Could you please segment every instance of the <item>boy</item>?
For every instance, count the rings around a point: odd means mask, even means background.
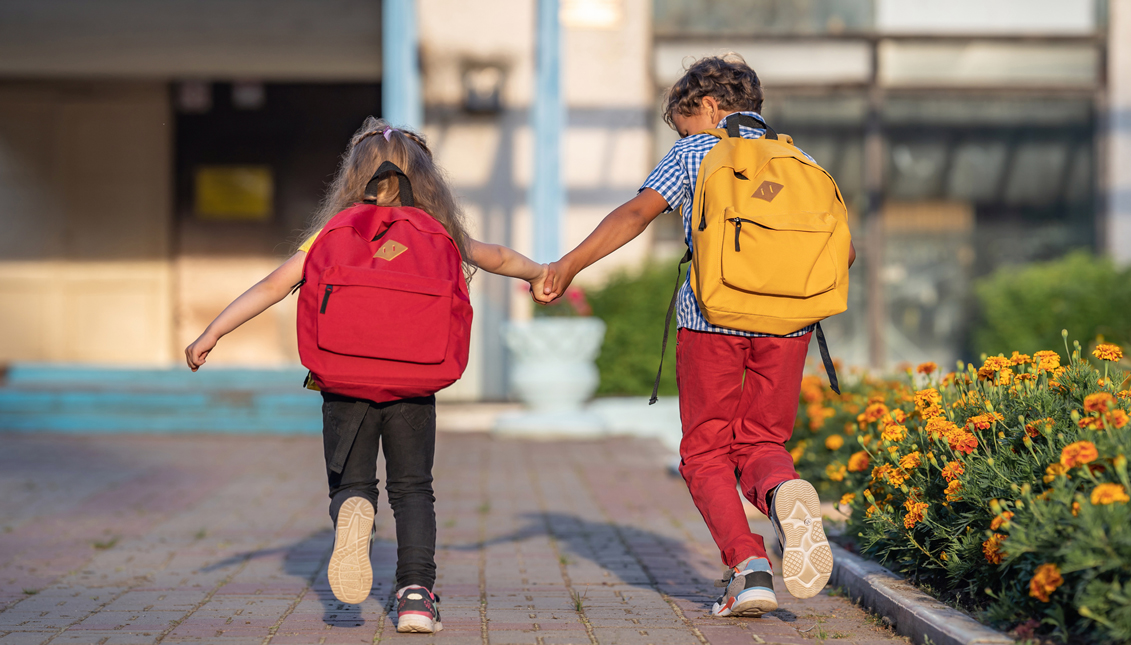
[[[788,591],[802,599],[819,593],[832,571],[832,558],[822,526],[818,496],[810,483],[800,480],[784,443],[790,438],[796,415],[804,362],[813,325],[781,337],[713,326],[703,317],[688,276],[678,293],[677,377],[683,433],[680,470],[729,570],[725,591],[711,609],[714,616],[759,616],[778,607],[773,588],[771,567],[760,535],[752,534],[739,498],[735,493],[736,478],[743,494],[772,521],[783,553],[783,573]],[[725,127],[727,118],[735,114],[758,115],[764,98],[757,75],[739,56],[700,58],[668,92],[664,118],[681,136],[644,183],[636,197],[611,212],[583,242],[548,269],[542,300],[562,294],[578,272],[638,236],[659,214],[681,207],[686,241],[692,247],[692,197],[700,164],[719,139],[700,131]],[[763,137],[765,129],[740,126],[740,135],[748,140]],[[849,265],[855,258],[855,250],[849,250]]]

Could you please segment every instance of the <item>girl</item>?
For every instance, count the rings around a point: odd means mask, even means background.
[[[379,443],[383,441],[387,467],[386,488],[394,514],[398,548],[397,578],[398,632],[436,632],[442,628],[434,594],[436,527],[431,473],[435,443],[435,395],[377,403],[323,392],[324,446],[331,499],[330,515],[335,524],[336,539],[327,574],[335,597],[346,603],[359,603],[369,596],[372,583],[369,549],[377,496],[376,462]],[[336,213],[363,199],[366,185],[383,161],[391,161],[404,170],[413,188],[416,205],[441,223],[459,248],[468,281],[476,266],[493,273],[528,280],[533,293],[541,293],[546,268],[506,247],[478,242],[467,234],[462,213],[422,136],[369,117],[351,140],[338,173],[296,253],[274,271],[231,303],[185,351],[188,366],[196,372],[220,338],[281,300],[301,281],[306,253],[322,228]],[[399,205],[399,184],[395,181],[382,181],[376,199],[379,205]],[[339,446],[341,436],[355,436],[351,445]]]

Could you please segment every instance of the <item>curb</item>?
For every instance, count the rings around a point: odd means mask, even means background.
[[[834,543],[830,543],[834,558],[834,567],[829,584],[844,587],[852,600],[890,620],[895,631],[917,644],[929,642],[933,645],[998,645],[1013,644],[1014,640],[1005,634],[981,624],[969,616],[929,596],[882,566],[850,553]]]

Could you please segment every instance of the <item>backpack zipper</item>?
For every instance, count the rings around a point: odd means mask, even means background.
[[[325,290],[323,299],[321,305],[319,314],[325,314],[329,298],[333,290],[333,285],[327,285]]]
[[[735,251],[740,253],[740,240],[739,236],[743,222],[759,225],[755,221],[738,217],[735,217],[728,220],[735,224]]]

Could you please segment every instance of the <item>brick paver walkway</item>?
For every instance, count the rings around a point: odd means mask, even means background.
[[[715,550],[681,480],[665,475],[659,445],[630,439],[553,444],[492,439],[484,435],[441,434],[435,471],[440,545],[438,583],[444,627],[439,635],[397,635],[389,614],[395,553],[391,513],[385,505],[378,509],[374,594],[359,607],[336,603],[326,584],[325,568],[332,545],[319,438],[80,436],[0,435],[0,644],[158,643],[285,644],[404,642],[481,645],[502,644],[732,645],[758,643],[901,643],[843,598],[824,595],[798,602],[779,586],[781,609],[760,619],[713,619],[706,613],[717,590],[710,583],[720,573]]]

